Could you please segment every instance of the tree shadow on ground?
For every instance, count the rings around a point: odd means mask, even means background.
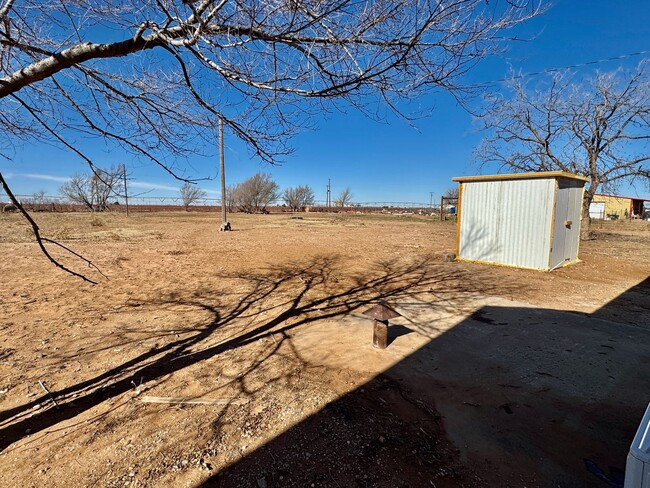
[[[272,337],[275,344],[266,350],[232,381],[238,386],[241,395],[254,395],[246,386],[246,378],[277,352],[285,341],[289,331],[315,321],[347,316],[377,301],[392,302],[415,299],[423,293],[437,297],[443,305],[452,297],[494,293],[494,283],[478,279],[454,265],[440,265],[432,257],[406,262],[396,260],[378,262],[364,273],[348,272],[336,257],[320,256],[307,262],[289,263],[255,272],[215,276],[217,287],[199,292],[182,291],[144,303],[127,303],[125,309],[151,310],[174,309],[181,306],[204,313],[208,319],[199,323],[179,324],[180,335],[158,330],[152,323],[150,329],[143,331],[150,337],[159,337],[163,343],[131,358],[99,374],[41,396],[19,406],[0,412],[0,450],[4,450],[27,435],[33,436],[70,420],[77,419],[95,407],[128,393],[138,394],[137,385],[143,380],[155,382],[207,360],[217,358],[228,352]],[[57,407],[53,406],[51,399],[56,399]],[[61,363],[69,359],[61,357]]]
[[[467,486],[560,486],[564,487],[607,486],[585,469],[584,459],[624,469],[627,451],[648,401],[647,388],[650,383],[650,330],[640,322],[638,327],[593,318],[584,314],[513,305],[485,305],[361,387],[337,399],[207,480],[202,486],[326,487]],[[602,313],[641,294],[647,299],[648,279],[603,307]],[[437,316],[420,313],[416,321],[424,329]]]

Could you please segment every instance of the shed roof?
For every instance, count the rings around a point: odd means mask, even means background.
[[[509,174],[483,175],[456,177],[452,178],[453,181],[462,182],[494,181],[501,180],[530,179],[561,178],[571,179],[586,182],[590,181],[588,178],[564,171],[551,171],[549,172],[523,173]]]

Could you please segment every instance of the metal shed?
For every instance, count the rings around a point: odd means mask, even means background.
[[[571,173],[557,171],[549,172],[462,177],[452,178],[460,184],[458,210],[457,248],[456,253],[459,260],[493,264],[549,271],[578,261],[578,252],[581,214],[584,185],[588,179]]]

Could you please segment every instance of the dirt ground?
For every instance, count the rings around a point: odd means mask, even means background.
[[[277,486],[356,487],[607,486],[585,469],[584,457],[604,468],[623,468],[629,444],[650,396],[650,224],[645,222],[607,222],[596,226],[597,240],[581,243],[581,263],[549,273],[444,261],[445,254],[454,249],[455,225],[419,217],[307,214],[231,215],[234,232],[218,233],[218,216],[186,212],[124,215],[35,214],[43,232],[91,260],[105,276],[58,249],[52,251],[71,267],[98,281],[94,286],[58,271],[39,253],[28,228],[17,214],[0,216],[0,486],[201,486],[272,487]],[[386,301],[403,315],[390,328],[390,346],[382,352],[371,347],[372,322],[360,314],[377,301]]]

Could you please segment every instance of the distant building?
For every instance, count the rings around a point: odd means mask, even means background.
[[[591,219],[618,220],[640,218],[647,218],[647,214],[650,204],[646,204],[650,199],[645,199],[630,197],[600,194],[595,194],[589,209]]]

